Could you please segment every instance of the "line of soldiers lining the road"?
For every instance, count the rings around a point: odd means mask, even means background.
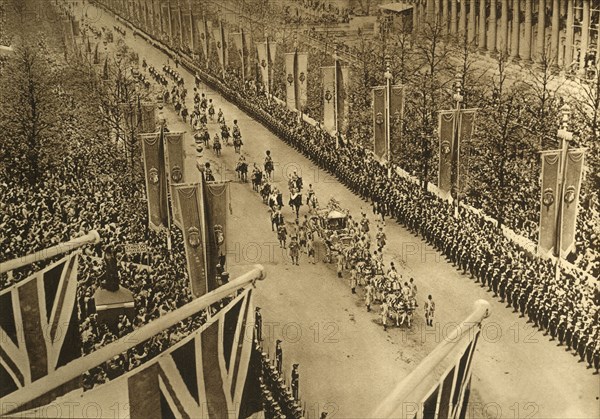
[[[600,363],[599,314],[597,296],[595,300],[581,278],[563,272],[560,281],[555,280],[553,264],[526,254],[517,244],[504,237],[501,230],[488,220],[463,208],[459,208],[459,218],[453,217],[453,209],[451,205],[395,173],[388,180],[386,167],[378,162],[361,147],[341,142],[339,150],[324,131],[297,120],[297,114],[265,99],[250,96],[246,100],[240,81],[231,76],[227,86],[213,76],[207,76],[210,85],[219,89],[225,97],[253,116],[290,145],[304,153],[321,167],[334,175],[356,193],[372,202],[374,211],[382,217],[390,216],[433,244],[447,257],[485,284],[501,298],[510,299],[511,305],[518,301],[519,310],[537,325],[567,344],[567,349],[572,350],[597,371]]]
[[[254,337],[254,345],[253,350],[260,353],[260,361],[257,366],[251,362],[250,367],[256,369],[255,373],[259,378],[260,387],[264,411],[268,418],[300,418],[304,417],[304,409],[300,406],[299,389],[299,364],[293,363],[290,380],[290,387],[288,388],[283,372],[283,356],[282,341],[278,339],[276,342],[275,355],[273,361],[265,351],[263,347],[262,316],[259,306],[255,308]]]

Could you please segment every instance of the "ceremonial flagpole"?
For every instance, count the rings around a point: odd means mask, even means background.
[[[334,51],[333,57],[334,61],[334,98],[333,96],[334,104],[334,120],[335,134],[336,148],[339,148],[339,135],[338,112],[338,60],[339,58],[337,52],[337,46],[336,44]]]
[[[165,182],[167,182],[166,164],[165,159],[166,161],[168,155],[167,150],[165,144],[164,130],[166,123],[166,119],[163,113],[159,111],[160,131],[160,136],[162,144],[163,150],[163,156],[164,158],[163,163],[165,167]],[[172,248],[170,227],[171,227],[171,222],[170,209],[167,201],[167,229],[166,227],[167,238],[167,248],[170,254]],[[170,195],[170,188],[166,184],[167,194],[167,200],[170,198],[173,199]]]
[[[391,98],[391,86],[392,74],[390,68],[389,57],[386,57],[386,70],[384,76],[386,80],[385,99],[385,129],[386,151],[386,157],[388,169],[388,178],[392,178],[391,155],[391,120],[390,116]]]
[[[464,98],[462,94],[462,78],[460,74],[457,74],[454,83],[455,93],[453,97],[456,102],[454,121],[453,144],[455,147],[456,159],[454,159],[456,164],[453,185],[456,189],[456,196],[455,217],[458,218],[459,214],[459,206],[460,202],[459,189],[460,161],[460,137],[462,118],[461,111],[462,103]]]

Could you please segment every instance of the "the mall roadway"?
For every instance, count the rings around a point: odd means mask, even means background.
[[[237,183],[232,169],[239,156],[228,146],[219,159],[206,149],[201,162],[209,161],[219,168],[216,178],[231,179],[233,213],[228,241],[230,249],[228,259],[232,276],[245,271],[254,263],[264,264],[269,277],[257,286],[257,304],[262,307],[267,348],[273,353],[275,339],[283,339],[285,373],[288,378],[292,361],[300,364],[300,392],[311,418],[326,409],[332,417],[368,417],[380,400],[426,356],[444,336],[449,327],[465,319],[470,313],[477,298],[489,300],[493,314],[485,323],[475,359],[469,416],[504,418],[600,418],[600,379],[575,358],[514,314],[472,281],[458,272],[429,246],[394,222],[386,222],[388,241],[385,251],[386,264],[393,260],[415,279],[418,286],[420,307],[411,330],[393,328],[384,333],[376,314],[367,312],[362,299],[350,293],[347,280],[336,279],[333,264],[308,265],[304,255],[299,266],[291,265],[287,256],[278,246],[275,234],[271,232],[268,209],[248,184]],[[282,180],[294,170],[301,174],[306,185],[312,183],[321,204],[334,196],[357,217],[368,205],[329,175],[213,91],[201,88],[223,110],[228,124],[237,118],[244,138],[243,151],[249,164],[263,162],[265,150],[270,149],[277,167],[276,176],[287,203],[286,185]],[[164,54],[127,30],[126,41],[151,65],[159,68],[168,61]],[[432,294],[437,303],[435,328],[425,328],[422,309],[427,294]],[[195,176],[196,156],[192,136],[186,135],[186,176]],[[112,16],[88,6],[87,13],[97,26],[111,27],[117,22]],[[167,113],[170,130],[189,130],[169,108]],[[193,76],[179,67],[188,89],[191,110]],[[283,212],[289,222],[293,219],[290,208],[286,207]],[[209,127],[212,138],[218,126],[214,122]]]

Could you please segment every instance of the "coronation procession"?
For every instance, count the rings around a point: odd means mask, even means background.
[[[595,0],[370,0],[0,0],[0,413],[1,417],[94,418],[600,418],[600,45],[600,2]]]

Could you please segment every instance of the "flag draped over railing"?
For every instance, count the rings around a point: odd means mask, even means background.
[[[111,343],[88,355],[77,360],[32,384],[29,388],[19,389],[3,399],[4,414],[14,414],[21,411],[26,416],[46,411],[48,402],[55,408],[68,409],[73,417],[84,417],[90,401],[106,412],[116,403],[120,406],[127,406],[127,412],[132,418],[167,417],[247,417],[258,411],[260,404],[249,397],[247,382],[256,383],[255,371],[248,368],[254,343],[253,302],[253,283],[265,277],[263,266],[257,265],[253,270],[235,279],[211,293],[193,301],[141,327],[131,334]],[[94,368],[103,364],[148,340],[163,335],[174,326],[191,318],[202,319],[197,329],[154,358],[122,376],[85,392],[78,391],[74,392],[67,385]],[[220,302],[223,306],[207,318],[206,309]]]
[[[475,354],[483,320],[490,315],[490,304],[483,300],[478,300],[475,304],[475,310],[465,321],[450,330],[442,342],[383,400],[371,416],[379,418],[413,418],[417,419],[438,418],[465,418],[469,400],[473,360]]]
[[[0,326],[2,382],[0,386],[0,398],[27,386],[81,356],[81,341],[76,301],[79,252],[74,252],[14,285],[0,292]]]

